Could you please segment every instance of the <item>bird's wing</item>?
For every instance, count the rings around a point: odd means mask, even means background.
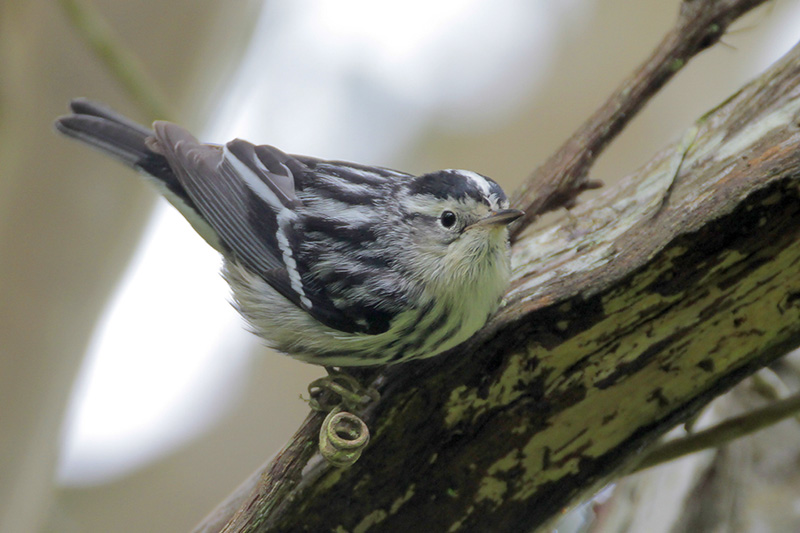
[[[343,331],[360,331],[364,329],[331,301],[319,284],[307,283],[297,259],[302,236],[297,230],[298,208],[303,205],[297,195],[295,179],[306,174],[307,168],[303,162],[271,146],[253,144],[237,139],[222,146],[202,144],[183,128],[167,122],[157,122],[153,125],[157,142],[150,147],[163,154],[197,209],[215,231],[235,259],[260,276],[286,298],[324,324]]]

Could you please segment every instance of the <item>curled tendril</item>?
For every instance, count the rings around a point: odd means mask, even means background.
[[[369,404],[375,402],[380,398],[378,392],[373,388],[366,389],[353,377],[345,373],[335,372],[328,376],[315,380],[309,384],[308,389],[310,398],[309,403],[312,409],[325,412],[330,411],[338,405],[342,404],[349,410],[357,411]]]
[[[369,442],[370,436],[368,427],[360,418],[353,414],[335,407],[326,417],[320,430],[319,439],[319,448],[322,455],[331,465],[338,467],[348,467],[355,463],[359,458]]]

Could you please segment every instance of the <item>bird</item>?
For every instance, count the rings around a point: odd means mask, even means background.
[[[288,154],[274,147],[236,139],[221,145],[201,143],[188,130],[167,121],[155,121],[149,129],[92,100],[77,98],[70,102],[71,113],[55,120],[56,131],[93,147],[142,173],[224,259],[221,273],[230,286],[233,304],[255,334],[271,347],[300,360],[330,368],[387,365],[432,357],[465,342],[496,312],[507,289],[511,273],[508,225],[524,214],[510,207],[506,194],[494,180],[473,171],[448,169],[416,175],[381,167]]]

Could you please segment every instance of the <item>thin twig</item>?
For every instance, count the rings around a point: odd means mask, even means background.
[[[733,418],[712,427],[686,437],[667,442],[652,450],[635,469],[634,473],[665,463],[696,452],[718,447],[771,426],[777,423],[797,415],[800,411],[800,392],[784,400],[778,401],[767,406]]]
[[[112,28],[96,10],[81,0],[60,0],[60,5],[80,36],[84,39],[91,50],[103,63],[132,99],[151,120],[168,118],[172,115],[155,83],[135,56],[125,46],[121,45]]]

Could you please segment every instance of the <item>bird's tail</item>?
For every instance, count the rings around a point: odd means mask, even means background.
[[[196,208],[194,203],[178,180],[177,176],[160,151],[153,131],[95,102],[82,98],[71,100],[70,107],[73,113],[59,118],[55,122],[56,130],[68,136],[74,138],[118,159],[130,167],[144,172],[145,176],[156,188],[189,222],[202,237],[217,250],[224,253],[224,249],[216,233]]]
[[[58,118],[55,123],[56,129],[67,136],[77,139],[114,157],[129,166],[145,172],[163,181],[168,187],[175,178],[173,173],[164,157],[150,148],[146,140],[154,135],[153,131],[93,101],[83,98],[76,98],[70,102],[71,114]]]

